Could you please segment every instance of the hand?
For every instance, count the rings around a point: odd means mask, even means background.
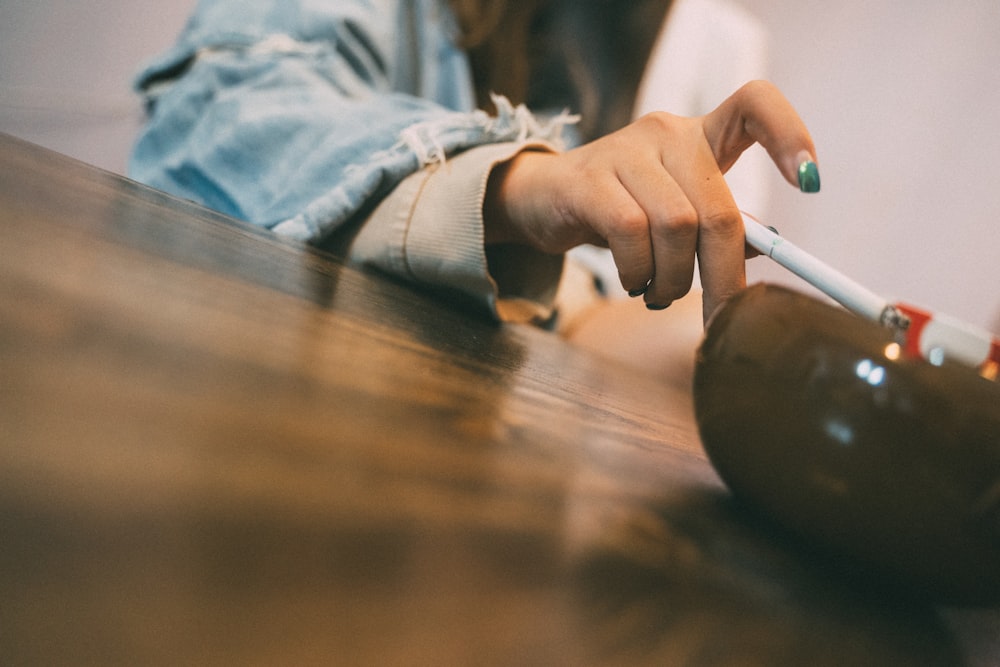
[[[635,295],[643,294],[648,308],[663,308],[690,291],[697,255],[704,294],[703,315],[706,320],[725,299],[745,287],[745,243],[742,219],[723,176],[747,147],[760,142],[788,181],[797,186],[799,164],[815,159],[814,147],[806,127],[785,97],[770,83],[759,81],[746,84],[709,114],[693,119],[659,112],[644,116],[625,128],[566,153],[523,152],[494,171],[489,184],[485,209],[487,243],[520,243],[555,254],[585,242],[610,247],[624,289]]]

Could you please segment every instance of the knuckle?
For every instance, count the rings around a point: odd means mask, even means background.
[[[685,236],[696,235],[699,227],[699,220],[697,211],[692,207],[685,207],[681,208],[674,208],[665,212],[660,218],[655,221],[655,227],[660,233],[671,236]]]
[[[721,205],[710,207],[703,211],[701,215],[700,226],[704,231],[715,234],[722,234],[726,235],[738,233],[743,233],[742,220],[738,210],[730,206]]]
[[[614,230],[614,234],[621,237],[638,240],[647,237],[649,233],[649,222],[644,212],[639,207],[622,207],[609,214],[608,225]]]
[[[653,111],[642,116],[634,122],[636,126],[643,129],[660,134],[669,134],[676,131],[680,117],[668,112],[660,111]]]
[[[738,89],[737,94],[748,97],[754,97],[767,94],[771,94],[776,88],[772,82],[766,80],[758,79],[749,81],[744,84]]]

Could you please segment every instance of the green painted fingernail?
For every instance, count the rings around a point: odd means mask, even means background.
[[[811,160],[806,160],[799,165],[798,174],[798,179],[800,190],[805,193],[815,193],[820,191],[820,179],[817,164]]]

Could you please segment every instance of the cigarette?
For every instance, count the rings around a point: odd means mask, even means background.
[[[1000,364],[1000,341],[989,333],[953,318],[935,314],[913,306],[892,303],[801,249],[758,221],[743,211],[746,243],[804,280],[855,314],[893,329],[905,343],[907,350],[939,366],[947,360],[982,370]]]
[[[818,289],[851,311],[867,319],[885,324],[886,310],[893,307],[887,300],[864,287],[852,279],[809,254],[744,212],[744,218],[746,242],[757,251],[765,255]]]

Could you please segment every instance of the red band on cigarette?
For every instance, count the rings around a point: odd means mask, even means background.
[[[921,335],[924,328],[932,318],[931,313],[905,304],[896,304],[896,308],[910,319],[910,324],[906,331],[906,340],[904,348],[907,353],[918,358],[922,357],[920,346]]]

